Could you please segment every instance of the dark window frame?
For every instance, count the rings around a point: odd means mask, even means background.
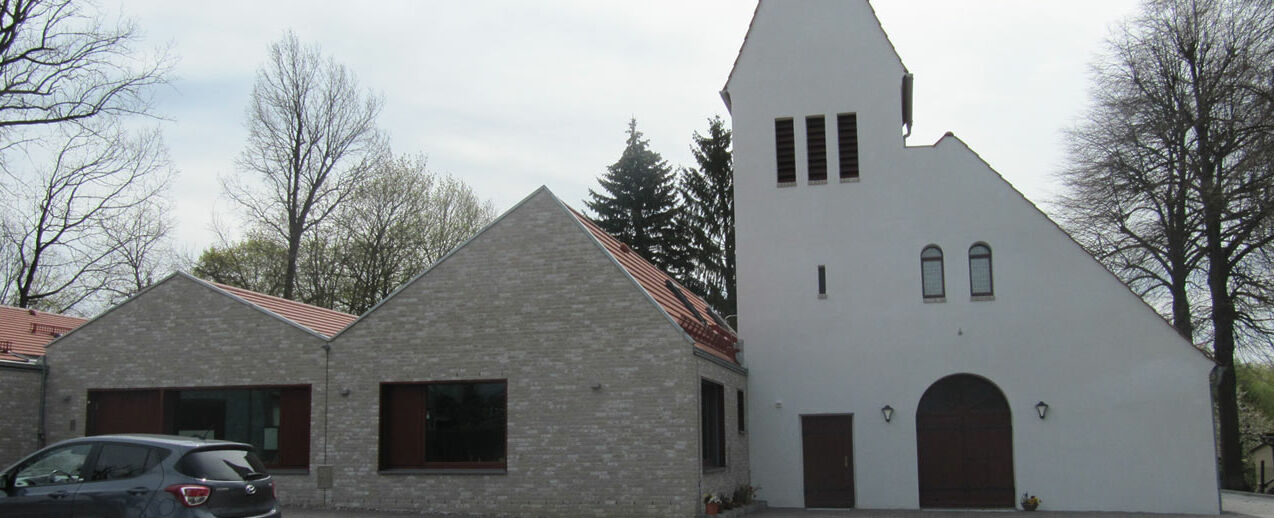
[[[975,297],[982,296],[994,296],[994,284],[992,250],[990,246],[984,242],[977,242],[970,246],[969,251],[970,294]],[[984,292],[979,292],[975,290],[974,281],[974,259],[986,259],[987,279],[988,289]],[[975,255],[974,249],[979,248],[985,249],[985,253],[979,253]]]
[[[378,447],[378,470],[384,472],[425,469],[454,470],[507,470],[507,460],[509,455],[508,440],[509,435],[508,420],[508,404],[509,386],[507,378],[499,379],[471,379],[409,382],[380,382],[379,400]],[[504,423],[503,444],[504,460],[496,462],[466,462],[430,461],[426,459],[427,454],[428,428],[423,416],[428,410],[428,387],[440,385],[481,384],[493,384],[499,383],[504,385]],[[390,466],[387,461],[392,452],[386,450],[387,412],[389,411],[385,396],[387,387],[414,387],[422,387],[421,395],[422,399],[421,435],[419,444],[420,458],[419,462],[403,462]]]
[[[941,248],[936,245],[928,245],[922,249],[921,256],[921,278],[922,296],[926,299],[940,299],[945,298],[945,273],[944,254]],[[925,265],[929,262],[937,262],[939,266],[938,269],[938,276],[940,292],[935,294],[927,293],[925,289]],[[926,252],[933,250],[939,254],[935,257],[925,257]]]
[[[838,113],[837,118],[837,134],[839,177],[843,180],[856,179],[860,177],[859,151],[856,113]]]
[[[704,468],[723,468],[727,466],[726,454],[724,385],[705,378],[701,378],[700,400],[701,404],[701,422],[702,464]]]
[[[794,119],[790,117],[775,119],[776,170],[778,184],[794,184],[796,180],[796,163]]]
[[[828,168],[826,130],[826,118],[822,115],[811,115],[805,117],[807,157],[807,178],[810,183],[826,181]]]

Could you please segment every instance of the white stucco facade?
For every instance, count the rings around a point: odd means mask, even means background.
[[[921,395],[936,381],[951,374],[970,373],[989,379],[1004,393],[1011,414],[1014,491],[1039,495],[1044,510],[1094,510],[1216,514],[1219,510],[1208,377],[1212,364],[956,137],[948,135],[932,145],[908,147],[903,140],[901,82],[906,71],[865,0],[762,0],[724,93],[734,122],[739,328],[749,370],[748,421],[752,482],[773,507],[804,507],[801,415],[852,414],[854,506],[864,508],[919,508],[916,412]],[[804,118],[819,113],[827,118],[827,182],[808,181]],[[837,113],[856,113],[860,180],[838,180]],[[796,185],[777,185],[775,118],[795,119]],[[975,243],[987,243],[993,252],[994,295],[988,300],[970,296],[968,250]],[[922,298],[920,252],[930,244],[943,250],[946,298],[937,303]],[[817,266],[826,265],[826,298],[817,296]],[[885,404],[896,410],[890,423],[881,418]],[[1048,403],[1046,419],[1036,416],[1035,404]]]

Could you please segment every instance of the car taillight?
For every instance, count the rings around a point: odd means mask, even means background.
[[[272,493],[272,498],[277,501],[277,490],[275,484],[272,482],[270,482],[270,486]]]
[[[211,488],[205,486],[180,484],[167,487],[165,491],[173,494],[181,504],[188,508],[196,507],[206,503],[211,493]]]

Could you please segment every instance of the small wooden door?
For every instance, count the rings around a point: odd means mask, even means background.
[[[852,415],[813,415],[801,416],[803,449],[805,506],[812,508],[846,508],[854,506],[854,493],[852,423]]]
[[[1011,416],[1007,401],[1000,390],[984,378],[966,374],[945,377],[930,387],[921,398],[916,419],[920,507],[963,508],[1013,507],[1015,499]]]

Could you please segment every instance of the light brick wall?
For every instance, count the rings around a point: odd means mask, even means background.
[[[700,497],[708,493],[715,493],[729,498],[739,486],[750,483],[747,434],[738,432],[738,422],[737,391],[743,390],[746,399],[746,374],[735,368],[728,368],[715,361],[697,356],[696,362],[698,378],[713,381],[724,386],[726,457],[726,466],[722,468],[703,469],[700,493]],[[744,408],[745,414],[752,409]]]
[[[311,384],[311,418],[314,425],[323,423],[324,397],[324,363],[323,340],[179,274],[51,344],[48,353],[49,375],[48,413],[49,443],[85,434],[87,389],[109,388],[207,387],[270,384]],[[301,475],[278,474],[275,478],[280,499],[289,504],[320,504],[322,500],[310,473]],[[320,463],[324,438],[322,426],[311,425],[310,463]]]
[[[311,469],[308,474],[276,474],[280,499],[289,504],[511,516],[696,516],[704,487],[727,492],[747,481],[746,437],[737,434],[736,390],[746,383],[742,374],[695,356],[692,345],[547,191],[539,192],[480,236],[331,341],[330,366],[326,380],[322,340],[182,276],[172,278],[60,340],[50,349],[49,440],[83,435],[87,389],[311,384]],[[498,474],[378,473],[380,383],[504,379],[508,381],[508,471]],[[700,470],[699,377],[714,379],[726,385],[728,468],[703,475]],[[333,466],[334,489],[319,491],[314,466]],[[325,381],[330,382],[331,400],[325,401]]]
[[[692,516],[697,512],[698,438],[698,383],[691,344],[545,190],[541,192],[338,337],[333,345],[333,359],[343,367],[333,373],[332,390],[351,389],[349,397],[334,399],[330,429],[336,477],[332,501],[346,506],[525,516]],[[437,381],[495,378],[508,379],[508,473],[493,475],[420,474],[378,474],[379,383],[383,381]]]
[[[40,397],[41,372],[38,367],[22,365],[11,365],[0,363],[0,438],[0,471],[38,448],[38,417]]]

